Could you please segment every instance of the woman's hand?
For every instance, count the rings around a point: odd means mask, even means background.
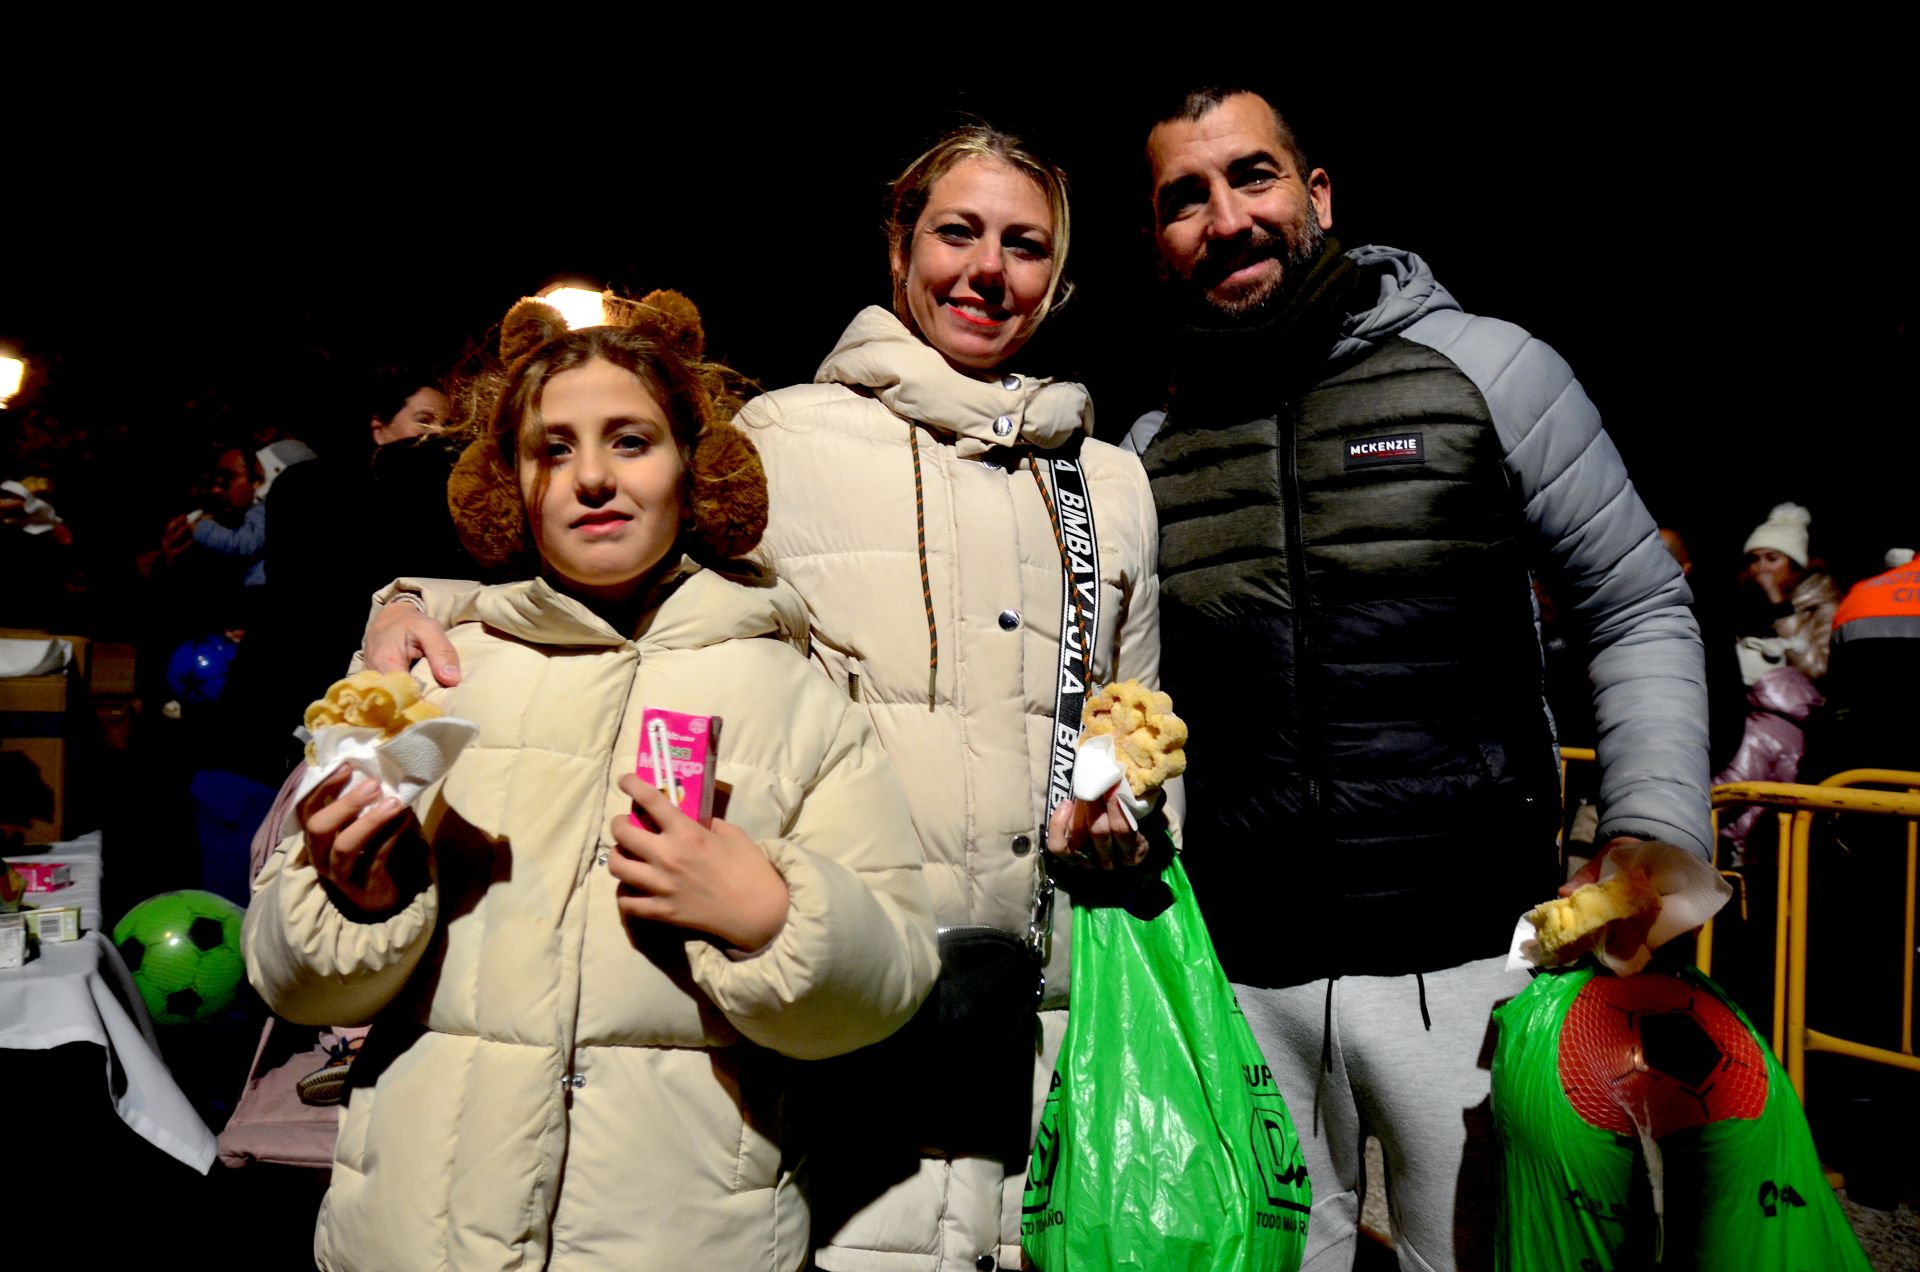
[[[364,638],[365,664],[371,669],[384,672],[409,672],[417,660],[426,659],[436,680],[441,686],[450,687],[459,684],[461,673],[459,656],[446,636],[446,628],[409,601],[387,603],[370,623]]]
[[[414,894],[404,893],[394,874],[390,860],[395,847],[403,838],[412,814],[400,800],[382,796],[379,782],[363,777],[348,787],[353,771],[343,767],[308,794],[298,805],[298,816],[307,839],[309,854],[321,879],[342,895],[354,908],[369,918],[386,917]]]
[[[1129,870],[1146,862],[1151,846],[1149,840],[1131,825],[1120,802],[1117,785],[1099,802],[1065,799],[1057,806],[1047,825],[1047,849],[1050,854],[1082,866],[1106,871]]]
[[[609,870],[620,883],[619,908],[626,917],[662,922],[719,937],[742,951],[757,951],[772,942],[784,925],[790,900],[786,882],[757,846],[741,829],[716,817],[710,830],[689,817],[656,788],[630,773],[619,780],[619,786],[659,830],[651,830],[620,815],[611,824],[616,850],[609,860]]]

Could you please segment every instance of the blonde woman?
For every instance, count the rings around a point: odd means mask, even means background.
[[[806,601],[813,655],[847,696],[863,706],[906,790],[941,929],[989,927],[1025,938],[1047,873],[1040,845],[1052,851],[1063,893],[1146,859],[1149,839],[1129,829],[1119,809],[1065,802],[1045,821],[1065,626],[1087,681],[1158,680],[1157,527],[1147,480],[1136,458],[1092,438],[1093,408],[1082,385],[1026,374],[1016,357],[1063,295],[1070,226],[1065,176],[1009,135],[978,125],[947,133],[893,182],[885,205],[893,303],[860,311],[808,383],[753,399],[739,416],[763,455],[771,505],[760,554]],[[897,1073],[962,1075],[947,1090],[909,1081],[896,1091],[851,1087],[852,1102],[827,1113],[833,1134],[814,1138],[817,1265],[826,1269],[1018,1268],[1024,1163],[1066,1018],[1068,922],[1064,901],[1055,914],[1037,1025],[1031,993],[999,1016],[1008,1023],[958,1039],[911,1027],[880,1068]],[[377,619],[367,647],[375,665],[398,665],[424,653],[440,668],[450,656],[432,621],[401,605]],[[998,1154],[950,1138],[954,1122],[1012,1120],[1008,1135],[980,1125],[981,1138],[1020,1145]],[[1076,493],[1060,481],[1083,481],[1098,544],[1092,560],[1078,555]],[[1027,1089],[989,1098],[980,1117],[918,1118],[1000,1090],[1012,1065]],[[1078,571],[1082,596],[1098,605],[1063,605],[1063,583]],[[450,595],[428,587],[428,609],[451,613]]]

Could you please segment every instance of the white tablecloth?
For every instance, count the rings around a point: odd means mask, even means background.
[[[130,974],[101,927],[102,844],[98,831],[81,838],[16,856],[17,860],[60,860],[73,865],[74,884],[53,892],[29,892],[26,899],[34,905],[79,905],[84,933],[76,942],[41,943],[39,956],[22,967],[0,971],[0,1049],[43,1050],[74,1042],[92,1042],[105,1049],[107,1093],[127,1126],[169,1154],[204,1174],[215,1160],[215,1138],[178,1087],[159,1054],[153,1026]]]

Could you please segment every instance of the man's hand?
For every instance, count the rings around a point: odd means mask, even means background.
[[[364,776],[347,789],[353,771],[343,767],[308,794],[298,806],[298,816],[307,839],[309,854],[321,878],[339,892],[353,907],[371,918],[385,917],[412,896],[403,896],[389,863],[395,845],[403,839],[410,813],[398,799],[381,796],[380,784]]]
[[[1600,847],[1589,860],[1558,888],[1558,896],[1564,897],[1581,887],[1598,882],[1601,868],[1607,856],[1615,847],[1649,841],[1631,836],[1617,836]]]
[[[426,659],[436,680],[446,688],[460,683],[461,672],[458,654],[448,640],[443,626],[409,602],[394,602],[384,606],[370,624],[364,638],[365,661],[369,668],[384,672],[409,672],[417,660]]]
[[[1151,843],[1129,823],[1119,799],[1118,784],[1099,803],[1065,798],[1056,808],[1047,825],[1047,849],[1050,854],[1082,866],[1106,871],[1129,870],[1142,864],[1150,853]]]
[[[170,519],[164,528],[161,543],[162,555],[167,564],[171,565],[184,553],[194,545],[191,522],[186,515],[179,515]]]
[[[784,927],[790,901],[786,882],[754,842],[739,828],[716,817],[710,830],[684,814],[669,798],[635,774],[622,776],[619,785],[658,830],[634,824],[625,814],[615,818],[611,827],[616,850],[609,858],[609,870],[621,884],[618,905],[625,917],[661,922],[718,937],[743,951],[756,951],[768,945]]]

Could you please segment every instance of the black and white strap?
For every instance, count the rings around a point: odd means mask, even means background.
[[[1092,684],[1093,642],[1097,635],[1100,586],[1098,547],[1093,510],[1077,443],[1043,461],[1036,461],[1034,472],[1053,525],[1062,563],[1061,639],[1056,670],[1056,701],[1049,747],[1047,794],[1040,828],[1043,845],[1047,826],[1060,803],[1069,797],[1084,705]],[[1036,888],[1028,940],[1043,969],[1050,953],[1054,885],[1047,871],[1044,850],[1037,854]],[[1052,490],[1038,472],[1042,464],[1052,472]]]

